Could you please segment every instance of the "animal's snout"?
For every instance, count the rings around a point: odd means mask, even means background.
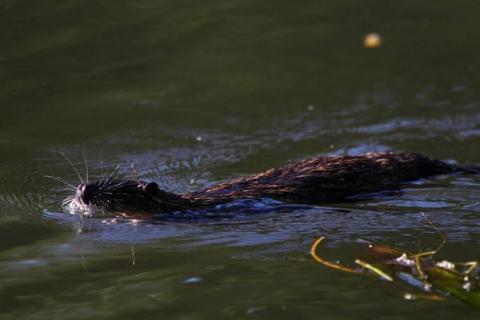
[[[78,199],[79,198],[83,203],[88,204],[89,204],[91,200],[92,194],[91,190],[91,186],[89,186],[85,184],[81,183],[83,184],[78,185],[76,193]]]

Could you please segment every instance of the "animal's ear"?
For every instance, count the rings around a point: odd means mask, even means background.
[[[158,193],[159,189],[159,188],[158,184],[154,182],[150,182],[144,186],[144,190],[148,193],[152,195],[156,195]]]

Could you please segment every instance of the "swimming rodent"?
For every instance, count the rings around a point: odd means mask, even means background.
[[[220,183],[195,192],[176,194],[161,190],[155,182],[116,179],[110,176],[89,184],[80,184],[76,190],[76,194],[66,201],[68,210],[73,213],[82,213],[88,215],[116,215],[157,214],[188,210],[204,209],[239,199],[268,198],[289,202],[314,204],[345,201],[354,196],[389,190],[399,190],[401,183],[441,174],[456,173],[479,173],[479,169],[469,169],[450,164],[415,153],[404,152],[402,153],[387,152],[383,153],[371,153],[355,156],[336,156],[314,157],[280,167],[267,170],[260,173]]]

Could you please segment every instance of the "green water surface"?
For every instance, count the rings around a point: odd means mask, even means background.
[[[324,0],[284,1],[221,0],[55,1],[0,0],[0,319],[296,319],[479,319],[480,312],[450,297],[444,302],[403,300],[410,288],[329,270],[314,262],[307,254],[311,243],[320,236],[327,236],[325,256],[349,263],[368,241],[378,241],[411,250],[434,247],[439,240],[420,215],[423,211],[450,239],[439,257],[455,261],[480,260],[480,178],[475,176],[438,177],[407,186],[402,193],[354,203],[260,212],[230,210],[219,218],[142,221],[84,219],[64,213],[59,204],[67,194],[61,185],[43,175],[58,176],[76,186],[78,177],[57,151],[65,152],[83,172],[86,162],[90,177],[102,175],[120,164],[118,175],[128,176],[133,162],[141,179],[157,181],[163,188],[176,192],[190,191],[212,183],[314,155],[409,150],[464,164],[480,164],[480,2],[471,0],[449,1],[382,1]],[[384,39],[380,48],[367,49],[361,44],[365,35],[377,31]]]

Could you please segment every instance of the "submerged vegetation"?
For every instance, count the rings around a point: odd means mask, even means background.
[[[427,223],[441,236],[441,243],[436,249],[414,253],[391,246],[374,243],[369,243],[367,252],[362,256],[355,259],[355,267],[344,266],[337,262],[332,262],[321,257],[317,252],[318,246],[324,241],[325,237],[318,238],[311,246],[310,253],[314,260],[330,268],[349,273],[368,276],[375,276],[388,282],[402,282],[415,291],[403,294],[406,300],[417,300],[421,299],[442,301],[452,296],[476,308],[480,308],[480,294],[479,265],[478,261],[458,262],[453,262],[445,260],[438,261],[434,258],[447,241],[445,235],[439,231],[428,219]]]

